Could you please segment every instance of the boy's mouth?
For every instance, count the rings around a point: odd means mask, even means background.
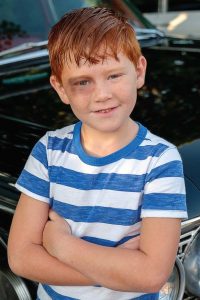
[[[118,107],[113,107],[111,108],[103,109],[95,111],[97,113],[108,113],[112,111]]]

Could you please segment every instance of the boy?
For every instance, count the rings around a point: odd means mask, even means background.
[[[181,160],[175,146],[149,132],[145,127],[129,118],[136,102],[137,90],[144,85],[146,61],[142,55],[134,31],[125,18],[106,8],[83,8],[67,14],[52,28],[49,37],[49,53],[52,72],[50,80],[51,84],[65,104],[69,104],[80,122],[55,131],[49,132],[36,144],[16,185],[22,193],[16,211],[11,228],[8,247],[9,263],[12,270],[21,276],[40,282],[38,290],[38,300],[57,299],[99,299],[103,300],[128,299],[158,299],[158,292],[170,275],[175,259],[179,240],[181,219],[187,217],[185,201],[185,191]],[[21,224],[26,225],[22,231]]]

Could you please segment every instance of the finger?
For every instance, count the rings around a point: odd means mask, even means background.
[[[51,221],[55,221],[61,218],[55,211],[51,209],[49,212],[49,217]]]
[[[70,233],[71,235],[72,232],[70,224],[62,217],[55,212],[55,211],[51,209],[49,212],[49,216],[50,222],[57,222],[58,225],[58,221],[61,226],[63,225],[67,227],[68,231],[68,233]]]
[[[68,233],[71,234],[72,234],[72,229],[69,223],[65,220],[66,225]]]

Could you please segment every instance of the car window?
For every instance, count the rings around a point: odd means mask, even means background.
[[[105,1],[103,0],[30,0],[0,0],[0,51],[6,50],[28,42],[32,42],[34,43],[47,40],[50,29],[67,11],[81,7],[92,6],[99,6],[108,7],[119,11],[132,21],[133,26],[141,28],[149,27],[152,28],[152,26],[146,23],[142,16],[138,13],[136,8],[131,3],[129,8],[126,4],[126,1],[116,0]]]
[[[53,8],[56,15],[56,16],[59,20],[61,16],[62,17],[67,10],[70,10],[78,8],[90,6],[88,4],[89,1],[79,0],[73,1],[75,0],[68,0],[66,3],[66,0],[52,0],[52,10]],[[100,2],[98,1],[90,1],[93,2]]]
[[[47,34],[49,30],[51,21],[48,16],[48,14],[45,14],[45,8],[42,1],[36,0],[5,0],[0,0],[0,51],[13,47],[26,42],[35,42],[43,40],[47,38]]]
[[[63,16],[66,11],[82,7],[92,6],[109,7],[115,10],[119,11],[128,18],[133,21],[134,25],[138,27],[144,27],[144,25],[137,16],[134,12],[133,8],[133,6],[131,10],[126,4],[126,1],[114,0],[75,0],[77,1],[71,0],[52,0],[52,9],[54,9],[54,14],[56,15],[57,19],[59,19]]]

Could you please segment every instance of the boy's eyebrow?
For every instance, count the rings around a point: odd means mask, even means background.
[[[92,75],[86,74],[81,74],[83,75],[73,76],[69,77],[67,81],[70,83],[73,83],[75,81],[85,79],[91,79],[93,77],[93,73]],[[117,68],[112,68],[108,70],[107,70],[103,73],[107,74],[115,72],[115,73],[120,72],[124,72],[125,70],[125,68],[123,67],[115,67]]]

